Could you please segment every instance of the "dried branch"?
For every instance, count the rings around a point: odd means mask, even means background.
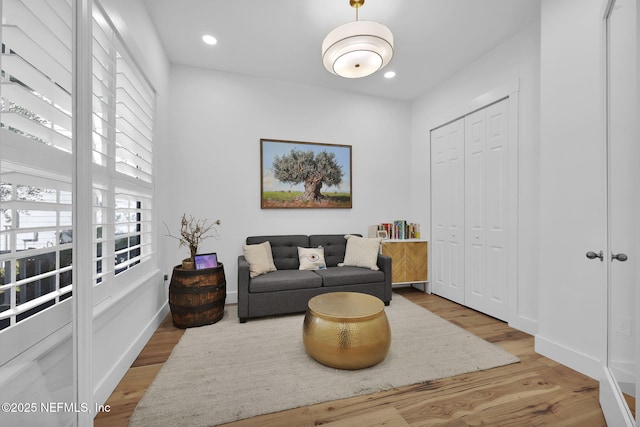
[[[167,233],[166,236],[171,237],[179,241],[179,248],[183,247],[183,246],[188,248],[190,252],[190,258],[192,262],[196,254],[197,254],[199,245],[204,239],[212,237],[219,238],[216,226],[222,224],[219,219],[210,223],[208,219],[200,220],[196,220],[190,215],[183,214],[181,220],[180,237],[172,235],[166,223],[163,223],[167,229]]]

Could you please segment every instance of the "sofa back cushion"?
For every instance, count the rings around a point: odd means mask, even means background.
[[[309,236],[309,247],[317,247],[322,246],[324,249],[325,262],[327,267],[335,267],[338,263],[342,263],[344,260],[347,240],[344,238],[345,234],[328,234],[324,235],[313,235]],[[357,234],[352,235],[361,236]]]
[[[247,237],[246,242],[247,245],[262,243],[269,240],[271,246],[274,264],[278,270],[290,270],[299,268],[298,247],[309,247],[309,236],[305,235],[280,235],[276,236],[253,236]]]

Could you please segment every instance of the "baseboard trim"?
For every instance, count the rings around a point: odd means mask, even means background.
[[[509,326],[531,335],[536,335],[538,331],[538,322],[527,318],[521,317],[516,317],[508,322]]]
[[[225,302],[231,304],[237,304],[238,302],[238,293],[236,292],[229,292],[231,293],[227,293]]]
[[[535,335],[534,350],[538,353],[594,379],[600,381],[602,376],[602,361],[598,359],[539,335]]]
[[[131,344],[127,350],[113,366],[100,384],[97,384],[94,389],[94,401],[99,404],[104,404],[142,350],[169,312],[168,302],[159,307],[160,308],[147,324],[138,336],[136,340]]]

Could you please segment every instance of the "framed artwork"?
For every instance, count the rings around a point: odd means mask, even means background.
[[[351,146],[267,139],[260,139],[261,185],[261,209],[298,208],[352,208]]]

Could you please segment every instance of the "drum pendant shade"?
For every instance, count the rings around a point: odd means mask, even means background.
[[[325,38],[322,44],[322,50],[323,64],[328,71],[339,76],[347,78],[358,78],[367,76],[385,67],[390,61],[393,55],[393,35],[387,27],[379,23],[371,21],[360,21],[356,20],[340,26],[331,31]]]

